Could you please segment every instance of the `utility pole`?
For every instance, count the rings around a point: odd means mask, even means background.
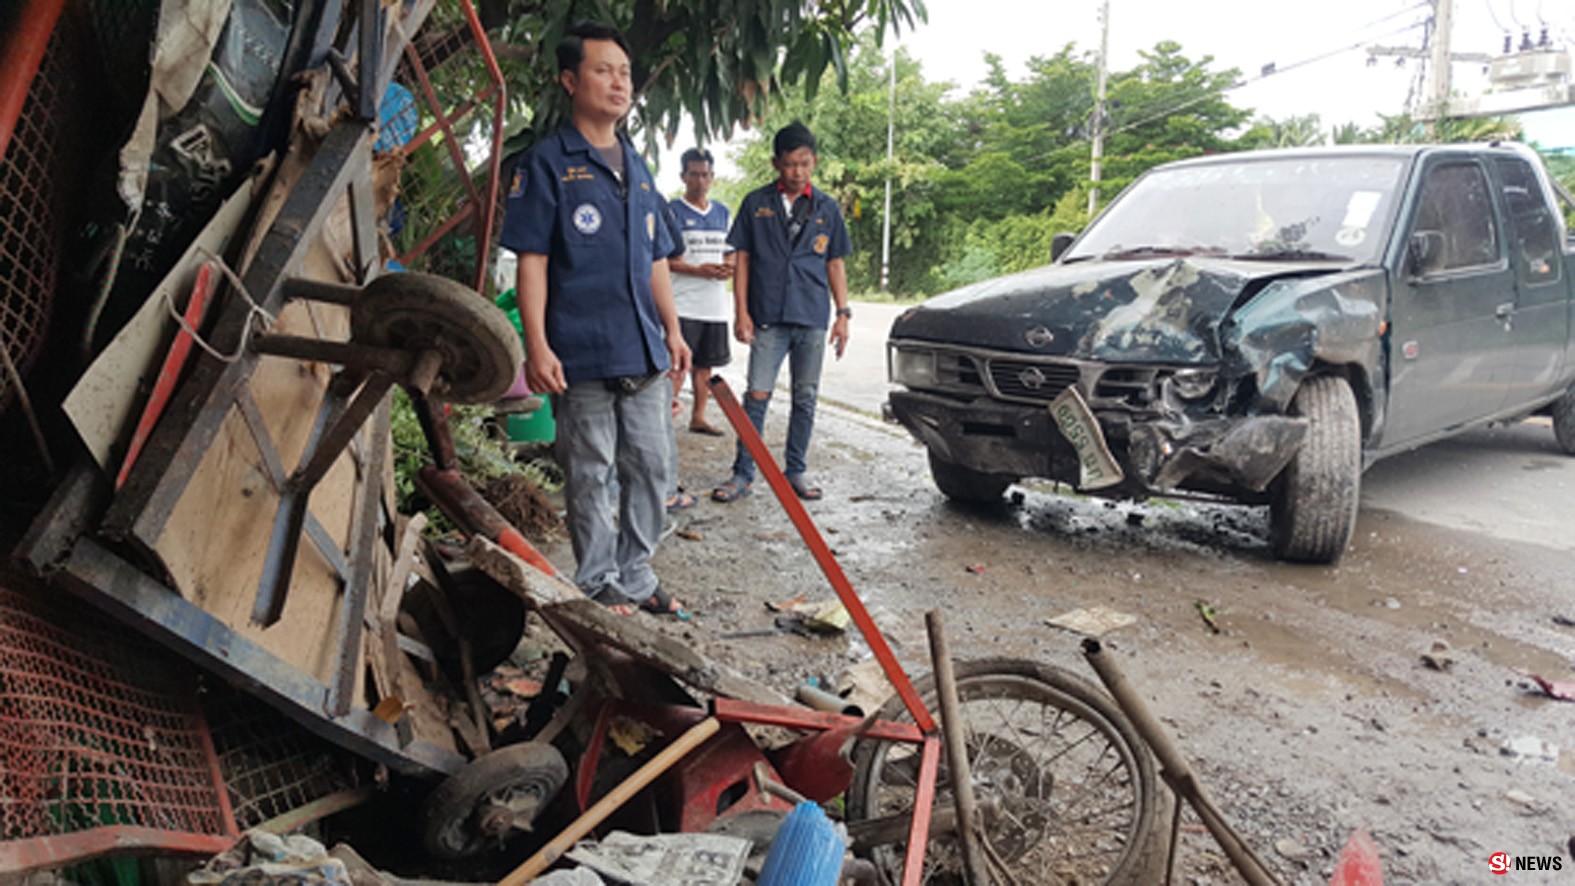
[[[1428,111],[1428,132],[1430,138],[1436,138],[1439,119],[1447,118],[1451,86],[1451,60],[1450,47],[1452,31],[1453,0],[1434,0],[1434,7],[1427,107]]]
[[[1102,175],[1102,163],[1104,135],[1103,129],[1107,84],[1109,29],[1109,0],[1102,0],[1100,13],[1101,39],[1097,70],[1095,104],[1091,126],[1092,142],[1090,179],[1092,184],[1090,189],[1087,215],[1091,220],[1097,208],[1099,195],[1099,185]]]
[[[888,168],[886,174],[883,213],[882,248],[880,279],[880,291],[884,293],[889,290],[892,184],[890,167],[894,156],[894,129],[896,70],[896,49],[894,45],[889,66],[889,93],[887,147],[886,155]]]

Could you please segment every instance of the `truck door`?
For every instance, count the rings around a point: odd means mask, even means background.
[[[1397,274],[1390,314],[1389,349],[1391,392],[1384,446],[1416,440],[1495,412],[1504,401],[1507,383],[1506,366],[1511,350],[1514,277],[1503,254],[1503,241],[1485,168],[1474,159],[1440,157],[1424,166],[1422,182],[1406,232],[1409,248]]]
[[[1568,291],[1564,278],[1560,231],[1542,184],[1530,162],[1516,158],[1503,158],[1493,161],[1507,216],[1506,241],[1511,266],[1517,279],[1510,333],[1514,346],[1508,371],[1505,411],[1558,392],[1569,330]]]

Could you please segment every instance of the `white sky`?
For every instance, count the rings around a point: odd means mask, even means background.
[[[1189,60],[1213,55],[1212,71],[1236,68],[1252,82],[1228,94],[1232,104],[1275,119],[1318,113],[1326,129],[1349,121],[1370,128],[1380,124],[1379,114],[1400,114],[1421,62],[1382,58],[1368,66],[1367,46],[1420,47],[1428,9],[1422,0],[1110,0],[1110,65],[1113,70],[1127,70],[1139,63],[1138,52],[1166,39],[1178,42]],[[898,39],[921,64],[927,81],[950,81],[967,91],[986,74],[985,52],[999,54],[1013,80],[1026,75],[1025,60],[1034,55],[1053,55],[1068,41],[1092,53],[1099,49],[1098,0],[925,0],[929,22]],[[1554,41],[1575,52],[1575,0],[1455,0],[1452,51],[1498,55],[1507,29],[1518,46],[1522,29],[1529,30],[1534,42],[1545,22]],[[1575,146],[1575,107],[1519,115],[1531,139],[1548,147]],[[1482,64],[1456,63],[1452,70],[1455,94],[1480,95],[1488,86]],[[663,194],[681,189],[676,159],[687,143],[681,139],[657,176]],[[714,146],[721,174],[732,172],[721,145]],[[1279,72],[1261,77],[1262,66],[1273,62]]]

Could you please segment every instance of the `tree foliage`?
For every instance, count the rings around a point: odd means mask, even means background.
[[[686,113],[694,122],[696,136],[730,135],[736,126],[746,125],[764,109],[767,99],[802,85],[812,97],[822,87],[824,73],[840,84],[847,80],[847,53],[860,32],[868,32],[878,41],[891,32],[912,28],[926,17],[923,0],[480,0],[480,14],[503,64],[516,115],[529,121],[533,133],[549,132],[563,120],[568,109],[558,88],[553,50],[568,26],[581,19],[599,19],[622,29],[630,42],[637,98],[631,130],[642,134],[649,144],[660,135],[671,143]]]

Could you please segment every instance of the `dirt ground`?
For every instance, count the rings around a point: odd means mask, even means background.
[[[1042,484],[1015,488],[999,509],[967,510],[947,503],[929,482],[923,451],[900,430],[846,409],[821,409],[810,467],[827,496],[807,508],[905,666],[915,675],[929,671],[923,613],[942,609],[956,657],[1019,656],[1057,665],[1092,680],[1075,635],[1047,621],[1081,607],[1104,606],[1135,618],[1103,639],[1245,840],[1289,883],[1326,883],[1345,838],[1357,827],[1373,833],[1389,883],[1569,882],[1575,874],[1575,750],[1575,704],[1541,696],[1517,668],[1557,681],[1575,679],[1575,572],[1566,553],[1418,524],[1394,513],[1364,509],[1353,548],[1336,567],[1288,566],[1269,557],[1262,510],[1166,501],[1121,505],[1086,499]],[[857,636],[807,637],[785,632],[729,639],[730,633],[774,631],[768,601],[831,599],[832,591],[764,481],[750,498],[723,506],[703,495],[727,476],[733,442],[680,432],[683,482],[700,498],[659,552],[656,566],[665,586],[693,609],[692,622],[662,625],[700,650],[786,692],[812,676],[839,686],[871,653]],[[1177,883],[1239,883],[1219,849],[1190,813],[1183,820]],[[1488,856],[1501,851],[1514,856],[1562,856],[1562,872],[1491,875]],[[773,407],[766,436],[778,453],[786,415]],[[561,567],[573,566],[568,544],[560,540],[547,551]]]

